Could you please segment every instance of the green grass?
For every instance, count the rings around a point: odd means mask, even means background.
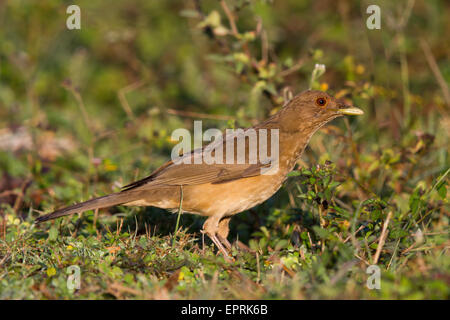
[[[409,15],[406,2],[381,1],[382,29],[370,31],[365,28],[365,3],[326,1],[227,1],[237,30],[234,34],[221,3],[201,1],[202,13],[198,13],[193,1],[153,1],[80,1],[83,29],[71,32],[65,28],[67,2],[49,0],[36,2],[9,1],[0,3],[0,299],[377,299],[448,299],[450,290],[449,225],[449,106],[445,96],[450,80],[449,51],[442,36],[449,26],[450,7],[443,1],[415,1]],[[246,127],[278,110],[288,96],[306,89],[310,86],[344,98],[365,110],[365,116],[335,120],[315,134],[297,167],[279,192],[266,202],[232,218],[230,240],[235,243],[232,262],[227,262],[199,231],[205,218],[184,214],[180,216],[154,208],[117,207],[64,218],[36,226],[33,218],[63,206],[119,190],[121,186],[149,174],[170,157],[172,130],[182,127],[192,129],[193,120],[201,117],[204,128]],[[381,290],[367,288],[367,266],[377,264],[381,272]],[[68,267],[76,265],[81,271],[81,289],[73,291],[67,287]],[[327,65],[323,76],[314,71],[316,63]],[[263,21],[257,34],[257,16]]]

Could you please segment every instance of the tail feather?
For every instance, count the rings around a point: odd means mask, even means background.
[[[49,214],[39,217],[35,221],[35,223],[39,223],[57,218],[75,213],[83,212],[89,210],[108,207],[125,203],[139,199],[137,192],[119,192],[96,198],[80,203],[64,208],[57,210]]]

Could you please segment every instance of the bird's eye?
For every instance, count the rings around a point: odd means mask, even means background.
[[[322,107],[326,105],[327,103],[327,102],[326,98],[321,97],[316,99],[316,103],[317,105]]]

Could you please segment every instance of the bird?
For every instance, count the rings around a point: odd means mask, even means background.
[[[336,118],[346,115],[363,115],[363,111],[325,92],[316,90],[307,90],[298,94],[285,103],[280,110],[264,121],[252,127],[241,130],[239,134],[227,133],[204,147],[187,152],[166,162],[147,177],[124,186],[121,191],[95,198],[63,208],[35,219],[37,223],[76,213],[118,205],[133,206],[151,206],[166,209],[172,212],[185,212],[207,217],[201,232],[209,237],[223,255],[228,258],[232,247],[228,239],[230,219],[236,214],[252,208],[268,199],[279,190],[301,156],[312,136],[319,128]],[[270,150],[270,157],[261,157],[263,135],[267,138],[265,148]],[[207,156],[222,160],[231,153],[230,161],[195,161]],[[255,149],[249,137],[255,132],[259,140]],[[243,157],[237,157],[239,142],[241,147],[245,145]]]

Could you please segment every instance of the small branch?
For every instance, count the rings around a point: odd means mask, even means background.
[[[362,225],[353,233],[353,237],[356,236],[357,233],[365,227],[366,226]],[[352,238],[352,235],[350,235],[342,242],[345,243]]]
[[[235,37],[239,39],[239,32],[236,26],[236,23],[232,13],[228,6],[224,0],[221,0],[220,3],[228,19],[232,33]],[[252,58],[247,42],[245,42],[247,41],[243,42],[242,46],[252,66],[256,69],[258,68],[257,64]]]
[[[259,254],[256,250],[257,269],[257,279],[256,283],[259,283],[261,279],[260,261],[259,257]]]
[[[429,44],[424,40],[426,39],[421,38],[420,41],[420,45],[423,51],[426,58],[427,62],[437,81],[443,93],[447,106],[450,106],[450,95],[449,90],[447,84],[440,71],[436,61],[432,53]]]
[[[92,134],[94,130],[92,125],[90,121],[90,119],[85,107],[84,102],[81,95],[80,94],[73,86],[71,81],[69,80],[65,80],[62,84],[63,87],[73,94],[73,95],[76,100],[83,117],[86,126]]]
[[[20,192],[17,194],[17,198],[15,200],[14,207],[13,205],[13,209],[17,214],[17,212],[20,207],[22,203],[23,198],[26,190],[28,188],[32,181],[31,179],[26,179],[22,184],[20,188]]]
[[[20,193],[19,191],[15,190],[7,190],[0,193],[0,198],[6,197],[9,196],[14,195],[18,196]]]
[[[261,35],[261,39],[262,47],[261,45],[262,55],[262,60],[265,65],[268,61],[269,60],[268,55],[268,51],[269,45],[267,33],[265,30],[262,30]]]
[[[228,19],[231,29],[233,35],[237,37],[239,35],[233,15],[231,11],[224,0],[221,0],[220,3]]]
[[[385,243],[386,238],[388,233],[387,230],[390,220],[392,216],[392,211],[389,211],[389,212],[385,221],[383,225],[382,233],[381,234],[377,248],[377,250],[373,258],[373,264],[377,264],[382,249]]]
[[[181,215],[183,210],[182,211],[183,193],[183,189],[181,184],[180,187],[180,202],[178,211],[178,215],[176,223],[175,233],[174,234],[172,243],[172,247],[175,247],[176,236],[177,236],[179,225]]]
[[[142,81],[137,81],[119,90],[118,95],[118,97],[122,107],[130,119],[134,119],[135,118],[132,110],[127,100],[125,95],[130,92],[135,90],[142,86],[145,83]]]
[[[278,76],[283,77],[285,77],[297,71],[303,66],[304,62],[303,58],[302,60],[301,58],[297,63],[288,69],[281,71],[278,75]]]
[[[399,238],[394,249],[394,251],[388,264],[386,270],[390,270],[389,269],[397,251],[400,240]]]

